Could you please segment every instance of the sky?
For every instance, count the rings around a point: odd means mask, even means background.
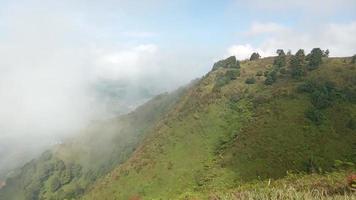
[[[154,94],[175,89],[208,72],[215,61],[234,54],[240,60],[248,58],[255,50],[263,56],[273,56],[276,50],[281,48],[295,52],[300,48],[310,51],[314,46],[330,50],[330,56],[350,56],[356,54],[356,0],[303,0],[293,1],[271,0],[203,0],[139,0],[45,0],[0,0],[0,170],[9,159],[49,144],[80,130],[93,120],[107,117],[106,100],[95,92],[95,85],[104,81],[124,83],[129,89],[128,99],[145,100],[143,96],[138,95],[130,96],[130,91],[137,94],[143,88],[149,90]],[[9,152],[12,147],[17,150]]]

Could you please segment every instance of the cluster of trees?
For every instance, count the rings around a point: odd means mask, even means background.
[[[240,63],[236,58],[235,56],[231,56],[227,58],[226,59],[222,60],[219,61],[214,64],[212,69],[213,71],[218,69],[219,68],[224,68],[239,69],[240,67]]]
[[[225,68],[228,70],[223,74],[218,76],[215,83],[213,90],[216,91],[217,91],[223,86],[227,84],[231,81],[236,79],[236,78],[240,76],[240,64],[239,60],[237,60],[235,56],[232,56],[224,60],[219,61],[213,65],[213,71],[219,68]]]
[[[290,74],[294,79],[299,79],[307,74],[307,71],[316,70],[322,63],[322,57],[329,57],[329,50],[324,51],[319,48],[314,48],[307,56],[305,54],[303,49],[298,50],[295,55],[292,55],[290,51],[286,55],[283,49],[278,49],[276,52],[278,56],[274,58],[273,66],[271,70],[264,73],[265,78],[266,76],[265,83],[266,85],[270,85],[274,83],[277,79],[278,73],[285,74]]]
[[[16,188],[20,188],[26,200],[32,200],[47,199],[51,196],[47,196],[52,194],[57,197],[59,197],[55,199],[72,199],[69,197],[74,197],[73,194],[77,194],[79,191],[84,192],[83,188],[76,186],[72,188],[68,188],[65,192],[62,187],[70,183],[75,179],[79,179],[82,175],[82,169],[80,165],[76,164],[65,163],[61,160],[52,155],[51,151],[47,151],[42,154],[38,160],[34,160],[28,163],[21,169],[22,173],[18,176],[13,177],[8,179],[7,184]]]
[[[344,89],[338,89],[334,83],[330,81],[326,80],[320,80],[312,79],[306,81],[298,87],[298,90],[309,94],[310,101],[312,106],[305,112],[305,116],[311,121],[317,125],[323,124],[322,123],[325,118],[323,112],[326,108],[330,107],[338,100],[353,102],[356,100],[356,90]],[[348,128],[354,129],[355,127],[353,119],[349,119],[351,120],[347,123]]]

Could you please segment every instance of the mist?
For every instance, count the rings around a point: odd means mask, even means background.
[[[185,83],[202,73],[198,68],[190,74],[177,73],[183,68],[179,63],[175,63],[170,59],[175,57],[176,52],[163,51],[157,44],[151,43],[147,37],[154,37],[155,34],[126,30],[117,34],[124,38],[113,39],[107,35],[103,35],[102,29],[113,28],[112,25],[102,28],[109,16],[97,9],[86,7],[91,5],[83,2],[70,4],[68,0],[63,2],[21,1],[16,2],[6,1],[0,10],[0,26],[2,30],[0,36],[0,177],[5,175],[9,170],[19,166],[33,158],[45,149],[59,143],[68,137],[72,137],[94,120],[101,120],[111,118],[129,112],[155,95],[165,91],[169,91]],[[114,21],[115,26],[121,26],[120,22]],[[130,43],[126,41],[125,37],[131,37]],[[111,4],[104,4],[108,8]]]
[[[74,136],[94,121],[109,119],[131,111],[159,93],[173,90],[208,72],[215,61],[234,54],[239,60],[247,59],[255,50],[263,56],[272,56],[278,48],[291,49],[293,53],[300,48],[308,50],[315,47],[330,49],[330,56],[350,56],[356,52],[356,19],[353,10],[355,3],[349,0],[343,0],[343,7],[333,6],[340,2],[328,1],[323,12],[314,12],[314,7],[320,7],[324,2],[316,0],[309,9],[310,1],[269,3],[263,6],[259,0],[248,2],[236,0],[209,2],[178,0],[167,1],[157,0],[145,0],[139,1],[125,0],[79,1],[3,0],[0,4],[0,176],[31,159],[44,150]],[[296,6],[300,8],[298,12],[283,16]],[[274,12],[283,8],[283,14]]]

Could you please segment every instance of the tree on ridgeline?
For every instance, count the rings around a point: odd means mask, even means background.
[[[279,68],[281,68],[285,66],[286,64],[286,55],[283,49],[278,49],[277,52],[278,56],[275,58],[274,63],[273,62],[274,67]]]
[[[256,52],[255,52],[251,55],[250,60],[251,61],[260,59],[261,56]]]
[[[312,49],[312,50],[310,54],[308,54],[307,58],[309,62],[308,67],[309,70],[314,70],[318,68],[322,63],[323,51],[319,48],[316,48]]]
[[[356,62],[356,54],[353,56],[352,57],[351,64],[355,64]]]
[[[299,49],[295,55],[291,57],[290,63],[291,75],[293,78],[298,79],[303,76],[305,75],[305,56],[304,51],[305,50],[301,49],[300,50]]]
[[[327,50],[323,51],[323,57],[324,57],[328,58],[329,56],[329,54],[330,52],[328,48]]]

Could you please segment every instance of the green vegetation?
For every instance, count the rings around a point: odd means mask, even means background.
[[[351,199],[356,197],[349,189],[353,179],[347,183],[346,178],[355,171],[356,153],[356,72],[354,64],[344,62],[344,58],[323,58],[323,62],[317,62],[319,51],[314,49],[304,60],[304,53],[301,49],[293,56],[286,56],[280,49],[277,57],[238,62],[234,56],[214,64],[212,71],[185,90],[159,96],[139,108],[135,112],[90,128],[82,138],[64,144],[57,149],[46,153],[39,158],[26,165],[7,181],[7,186],[0,190],[0,199],[66,199],[78,198],[87,200],[96,199],[273,199]],[[311,64],[316,67],[306,73]]]
[[[341,72],[335,73],[334,69],[342,63],[341,59],[328,58],[320,67],[306,75],[306,80],[294,80],[286,76],[277,77],[278,72],[274,66],[274,59],[262,59],[252,62],[241,62],[240,78],[226,82],[220,86],[219,92],[215,92],[217,81],[226,75],[226,68],[222,67],[214,70],[197,83],[177,105],[175,110],[157,126],[155,133],[144,142],[129,161],[118,167],[108,175],[97,182],[90,192],[85,195],[83,199],[108,199],[112,198],[123,199],[206,199],[211,198],[234,199],[232,195],[240,193],[249,197],[263,198],[270,195],[279,195],[287,186],[286,198],[315,198],[312,183],[306,183],[305,188],[293,187],[293,183],[308,180],[317,182],[329,176],[329,172],[337,170],[334,164],[337,159],[345,163],[356,163],[354,152],[356,137],[348,122],[351,116],[356,116],[356,105],[346,97],[345,92],[339,95],[339,91],[355,91],[350,81],[356,76],[356,71],[349,68],[343,68]],[[254,76],[256,72],[266,70],[265,66],[269,66],[267,75],[275,79],[272,87],[266,87],[262,76],[252,85],[245,84],[246,79]],[[307,175],[291,181],[289,178],[273,181],[273,187],[262,187],[269,178],[276,179],[286,176],[289,172],[322,173],[327,175]],[[311,107],[322,113],[322,123],[318,125],[311,121],[305,114]],[[320,196],[317,198],[354,198],[350,193],[330,193],[325,196]],[[346,175],[338,175],[337,180],[345,186]],[[317,95],[328,96],[326,103]],[[308,82],[317,82],[316,86]],[[256,184],[250,183],[258,180]],[[318,113],[312,113],[319,117]]]
[[[299,79],[303,76],[305,76],[305,56],[304,51],[305,50],[301,49],[300,50],[299,49],[295,55],[291,57],[290,64],[291,72],[291,76],[296,79]]]
[[[273,65],[278,69],[279,69],[286,66],[286,54],[285,54],[283,49],[278,49],[277,51],[277,55],[278,55],[275,59]]]
[[[93,124],[81,133],[81,135],[64,144],[60,145],[51,151],[47,151],[37,159],[30,162],[16,172],[8,179],[5,187],[0,190],[0,199],[32,200],[43,199],[70,199],[80,197],[84,192],[95,180],[111,171],[113,168],[128,159],[139,143],[143,138],[145,134],[149,134],[155,125],[172,107],[186,90],[183,88],[171,94],[163,94],[156,97],[151,100],[131,113],[118,118]]]
[[[256,52],[255,52],[251,55],[250,60],[250,61],[257,60],[261,58],[261,56]]]
[[[239,69],[240,67],[240,63],[236,58],[235,56],[230,56],[232,57],[229,57],[224,60],[219,61],[214,64],[213,66],[213,70],[217,70],[219,68],[232,68]]]
[[[308,62],[309,60],[308,69],[310,70],[314,70],[318,68],[321,64],[322,63],[323,51],[319,48],[314,48],[314,50],[313,48],[311,52],[307,57]]]
[[[254,77],[249,77],[251,78],[247,78],[245,81],[246,84],[252,84],[256,83],[256,79]]]
[[[355,64],[356,62],[356,55],[354,55],[353,57],[352,55],[351,64]]]

